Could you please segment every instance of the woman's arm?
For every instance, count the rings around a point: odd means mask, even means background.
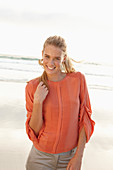
[[[84,127],[81,129],[81,131],[79,137],[77,148],[76,152],[74,156],[70,161],[68,164],[67,169],[65,170],[80,170],[81,168],[83,154],[86,142],[86,135]]]
[[[77,158],[78,157],[81,159],[83,155],[84,150],[86,142],[86,135],[84,127],[81,129],[80,135],[79,133],[79,138],[76,152],[75,157],[77,154]]]
[[[29,122],[29,126],[33,129],[36,135],[37,137],[38,135],[38,134],[41,128],[43,123],[42,110],[42,103],[36,102],[34,100],[33,106],[33,110],[31,118]]]
[[[44,83],[42,82],[40,82],[39,85],[38,85],[34,95],[33,110],[31,118],[29,122],[29,126],[33,129],[37,137],[38,135],[38,134],[42,126],[43,122],[42,110],[43,102],[45,99],[48,93],[48,90],[46,86],[42,84]]]

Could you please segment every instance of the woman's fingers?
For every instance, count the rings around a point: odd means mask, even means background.
[[[35,101],[39,101],[43,102],[45,99],[49,91],[48,90],[47,86],[41,81],[38,85],[34,95],[34,99]]]
[[[47,86],[41,81],[38,86],[39,87],[47,88]]]
[[[43,85],[43,82],[41,81],[38,86],[39,87]]]

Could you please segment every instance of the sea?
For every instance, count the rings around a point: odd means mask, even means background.
[[[31,57],[23,56],[25,57],[20,56],[10,55],[0,55],[0,81],[3,82],[4,82],[25,83],[29,80],[37,77],[41,75],[43,71],[43,69],[38,63],[39,58],[35,57]],[[82,61],[79,63],[74,63],[75,69],[75,70],[80,71],[84,73],[86,77],[88,86],[91,89],[98,89],[102,90],[113,91],[113,63],[107,63]]]

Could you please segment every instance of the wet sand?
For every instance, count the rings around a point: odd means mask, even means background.
[[[25,107],[25,84],[21,83],[0,82],[0,91],[1,95],[0,110],[0,170],[25,170],[25,163],[31,147],[32,143],[27,136],[25,129],[26,112]],[[113,91],[90,89],[89,88],[89,92],[91,100],[92,108],[93,112],[92,117],[96,123],[94,133],[89,142],[85,147],[83,161],[82,166],[82,170],[107,170],[105,169],[111,170],[113,169],[113,165],[112,161],[113,155],[113,106],[112,102],[113,100]]]

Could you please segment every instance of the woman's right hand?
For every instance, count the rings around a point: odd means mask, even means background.
[[[45,86],[42,81],[38,84],[38,85],[36,90],[34,94],[34,103],[41,103],[42,104],[46,97],[48,93],[49,92],[47,86],[46,88],[46,84]]]

